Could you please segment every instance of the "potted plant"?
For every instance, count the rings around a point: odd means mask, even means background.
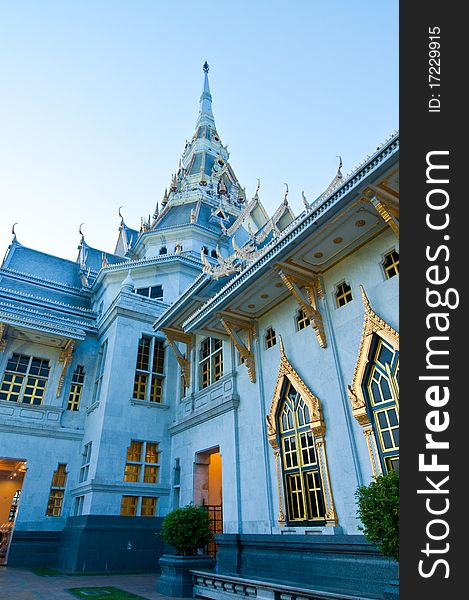
[[[210,556],[202,552],[212,539],[212,533],[210,527],[210,516],[205,507],[188,505],[184,507],[176,509],[167,514],[163,521],[161,535],[163,541],[175,549],[176,554],[165,554],[159,560],[161,575],[157,583],[157,591],[163,595],[181,597],[193,597],[193,583],[189,570],[213,570],[216,561]]]
[[[358,515],[363,525],[360,528],[363,532],[367,540],[372,542],[384,556],[399,561],[399,473],[392,470],[385,474],[378,476],[367,486],[360,486],[355,493],[358,506]],[[390,581],[384,592],[384,597],[389,600],[399,598],[399,580],[395,579]]]

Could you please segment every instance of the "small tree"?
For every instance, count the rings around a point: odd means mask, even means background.
[[[367,486],[360,486],[355,493],[358,505],[358,515],[364,525],[360,528],[368,540],[374,543],[383,555],[394,559],[398,562],[399,556],[399,474],[392,469],[389,473],[375,477],[374,481]]]
[[[161,534],[164,542],[174,547],[179,555],[196,555],[198,548],[203,548],[208,545],[212,538],[212,533],[210,527],[210,517],[208,511],[202,506],[195,507],[191,505],[184,506],[186,507],[175,509],[167,514],[163,521]]]

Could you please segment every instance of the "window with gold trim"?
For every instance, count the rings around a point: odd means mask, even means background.
[[[44,399],[45,392],[50,370],[49,360],[21,354],[14,353],[7,363],[0,388],[0,400],[12,401],[32,405],[41,405]]]
[[[309,327],[310,323],[310,319],[306,314],[303,309],[299,309],[296,315],[296,319],[297,331],[299,331],[308,327]]]
[[[159,461],[160,452],[158,443],[149,441],[145,442],[141,441],[131,440],[129,447],[127,449],[125,470],[124,471],[124,481],[129,482],[140,482],[154,484],[158,483],[160,466]]]
[[[75,411],[79,411],[80,402],[82,394],[85,374],[83,365],[78,365],[72,375],[72,381],[67,404],[67,410]]]
[[[289,381],[285,384],[277,415],[279,440],[287,513],[287,522],[291,524],[322,524],[325,520],[325,504],[320,469],[317,458],[315,441],[311,426],[311,419],[308,407],[304,400]]]
[[[62,508],[67,477],[66,464],[58,464],[58,468],[54,472],[52,480],[48,504],[46,512],[46,516],[60,516],[61,514]]]
[[[399,274],[399,254],[395,249],[390,252],[384,255],[384,259],[382,265],[386,278],[389,279]]]
[[[381,338],[375,336],[370,352],[370,356],[362,387],[367,403],[367,408],[376,438],[381,465],[383,472],[399,468],[399,352]]]
[[[336,302],[337,307],[339,308],[352,301],[353,297],[351,287],[349,284],[344,281],[338,285],[337,285],[335,294]]]
[[[133,395],[134,399],[160,403],[163,399],[164,364],[164,354],[165,356],[164,342],[155,338],[143,335],[139,342],[134,383],[134,390]]]
[[[222,340],[215,338],[207,338],[202,341],[200,348],[199,370],[200,376],[200,384],[201,388],[204,388],[219,380],[223,375],[223,347]]]

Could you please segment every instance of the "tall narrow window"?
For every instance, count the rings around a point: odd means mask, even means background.
[[[8,361],[0,388],[0,400],[6,400],[18,402],[31,405],[41,405],[43,401],[50,370],[49,360],[21,354],[14,353]]]
[[[370,358],[363,382],[362,387],[367,403],[368,413],[374,430],[383,472],[399,468],[399,352],[393,348],[377,335],[370,349]]]
[[[82,394],[85,374],[83,365],[78,365],[72,375],[72,381],[69,395],[67,405],[67,410],[78,411]]]
[[[382,264],[386,278],[389,279],[399,274],[399,254],[395,249],[390,252],[385,254],[383,263]]]
[[[303,399],[289,381],[285,385],[277,416],[283,475],[287,509],[287,521],[293,524],[322,523],[325,519],[325,505],[320,472],[316,454],[315,442],[311,427],[311,420],[308,407]]]
[[[139,342],[133,396],[135,399],[161,403],[163,398],[162,397],[164,374],[164,357],[165,351],[164,346],[164,342],[148,336],[142,336]]]
[[[202,341],[200,349],[200,359],[199,363],[200,371],[200,383],[202,389],[217,381],[223,376],[223,357],[222,340],[215,338],[207,338]]]
[[[310,325],[310,319],[302,309],[298,309],[296,319],[297,327],[297,331],[299,331],[306,328]]]
[[[75,516],[79,516],[83,514],[84,498],[84,496],[79,496],[75,498],[74,515]]]
[[[158,443],[149,441],[145,442],[132,440],[127,450],[125,470],[124,473],[124,481],[131,482],[140,482],[154,484],[158,483],[160,463],[159,465],[159,450]]]
[[[85,445],[83,450],[82,457],[82,465],[80,469],[80,475],[79,479],[80,483],[86,481],[88,478],[91,458],[92,442]]]
[[[60,516],[61,514],[62,508],[67,477],[66,464],[59,464],[57,469],[53,475],[50,492],[48,504],[46,512],[46,516]]]
[[[106,339],[105,342],[101,345],[98,357],[98,362],[95,382],[93,396],[93,403],[99,401],[100,394],[104,372],[107,350],[107,345],[108,343]]]
[[[276,345],[276,334],[274,329],[270,327],[269,327],[266,332],[265,339],[265,345],[266,349],[268,349]]]
[[[348,303],[352,301],[353,297],[352,292],[350,285],[345,282],[343,282],[337,285],[335,294],[337,307],[341,307]]]

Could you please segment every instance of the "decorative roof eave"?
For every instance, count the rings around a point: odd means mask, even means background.
[[[252,213],[255,208],[259,208],[262,214],[265,218],[266,224],[270,219],[268,214],[261,202],[256,191],[255,195],[248,204],[244,207],[242,211],[234,222],[227,230],[227,234],[231,236],[235,233],[242,224],[247,217]]]
[[[64,338],[71,338],[77,340],[84,340],[86,336],[86,332],[80,328],[62,327],[48,322],[40,321],[34,318],[20,317],[8,314],[0,310],[0,321],[11,326],[54,335]]]
[[[90,292],[80,287],[73,286],[56,281],[37,276],[10,268],[0,268],[0,276],[2,275],[24,280],[32,283],[41,285],[43,287],[48,287],[57,290],[64,291],[71,294],[87,298],[90,298]]]
[[[3,297],[15,299],[19,301],[23,300],[29,303],[34,303],[40,306],[60,309],[62,313],[67,312],[71,314],[75,314],[78,316],[88,316],[94,319],[97,315],[96,311],[85,307],[76,306],[41,296],[26,293],[21,291],[0,286],[0,298],[3,294]]]
[[[74,329],[94,331],[96,328],[95,323],[95,319],[85,320],[74,319],[62,316],[62,313],[54,312],[48,312],[27,306],[25,304],[17,302],[9,302],[4,300],[0,302],[0,313],[7,315],[11,315],[15,318],[36,319],[45,323],[51,323],[57,326]]]
[[[190,256],[183,254],[168,254],[163,255],[146,259],[137,259],[111,265],[101,269],[96,279],[90,288],[94,288],[98,286],[106,275],[113,272],[127,271],[132,268],[145,267],[156,265],[169,262],[177,262],[201,269],[201,261],[194,256]]]
[[[283,230],[278,238],[266,245],[260,257],[245,270],[232,278],[226,284],[217,294],[203,305],[188,319],[183,324],[184,330],[189,331],[197,328],[205,318],[215,310],[220,310],[222,303],[256,274],[266,263],[278,260],[278,256],[289,243],[302,234],[328,211],[334,207],[342,200],[362,186],[366,179],[376,173],[387,161],[399,152],[399,134],[394,134],[367,160],[357,170],[347,177],[343,184],[328,197],[312,204],[310,211],[302,214]]]
[[[198,223],[189,223],[191,222],[177,225],[172,225],[158,228],[157,230],[151,230],[144,233],[140,236],[139,241],[139,245],[144,243],[144,242],[147,237],[156,236],[161,233],[176,230],[178,231],[188,227],[192,228],[199,229],[205,233],[209,233],[215,238],[219,238],[221,232],[214,231],[214,230]]]

